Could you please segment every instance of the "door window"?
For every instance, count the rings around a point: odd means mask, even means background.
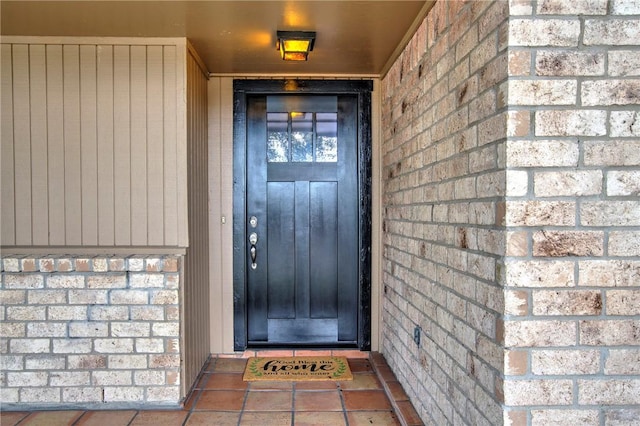
[[[333,112],[268,112],[267,117],[267,161],[272,163],[281,162],[337,162],[338,158],[337,125],[337,113]]]

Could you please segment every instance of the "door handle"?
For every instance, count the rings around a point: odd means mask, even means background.
[[[257,251],[256,244],[258,240],[257,233],[253,232],[254,233],[251,233],[249,237],[249,241],[251,245],[250,248],[251,266],[252,270],[257,268],[256,257],[257,259]]]

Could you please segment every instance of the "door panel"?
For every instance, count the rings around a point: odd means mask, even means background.
[[[268,314],[268,318],[295,318],[295,296],[296,270],[298,269],[292,260],[296,258],[296,238],[294,224],[294,210],[290,207],[294,205],[295,195],[295,184],[291,182],[268,182],[267,187],[267,252]]]
[[[338,294],[337,230],[338,217],[337,202],[337,182],[311,182],[310,187],[310,220],[309,233],[310,243],[309,247],[311,260],[309,269],[310,277],[310,314],[312,318],[336,318],[338,311],[337,306]]]
[[[247,338],[249,344],[307,344],[318,345],[357,344],[359,293],[358,268],[359,229],[358,225],[357,96],[272,95],[247,97],[247,203],[246,220],[247,238],[252,232],[258,236],[255,244],[247,243]],[[250,217],[257,218],[255,226],[251,224]]]

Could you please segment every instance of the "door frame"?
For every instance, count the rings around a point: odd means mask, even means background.
[[[364,351],[371,350],[371,287],[372,177],[371,93],[373,89],[373,82],[368,80],[255,80],[242,79],[233,81],[233,275],[234,323],[234,350],[239,351],[247,349],[247,308],[246,304],[247,270],[246,188],[247,158],[247,96],[295,93],[306,94],[327,94],[332,95],[349,94],[357,96],[358,109],[357,120],[358,136],[357,140],[359,213],[358,234],[358,250],[359,254],[358,279],[359,302],[358,307],[358,333],[357,348]]]

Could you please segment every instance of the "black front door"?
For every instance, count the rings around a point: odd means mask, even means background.
[[[243,250],[245,293],[246,345],[250,347],[265,346],[358,346],[361,335],[362,307],[360,250],[362,246],[361,230],[358,140],[359,134],[359,96],[352,94],[279,94],[250,94],[246,96],[246,195],[242,229],[244,242],[236,246]]]

